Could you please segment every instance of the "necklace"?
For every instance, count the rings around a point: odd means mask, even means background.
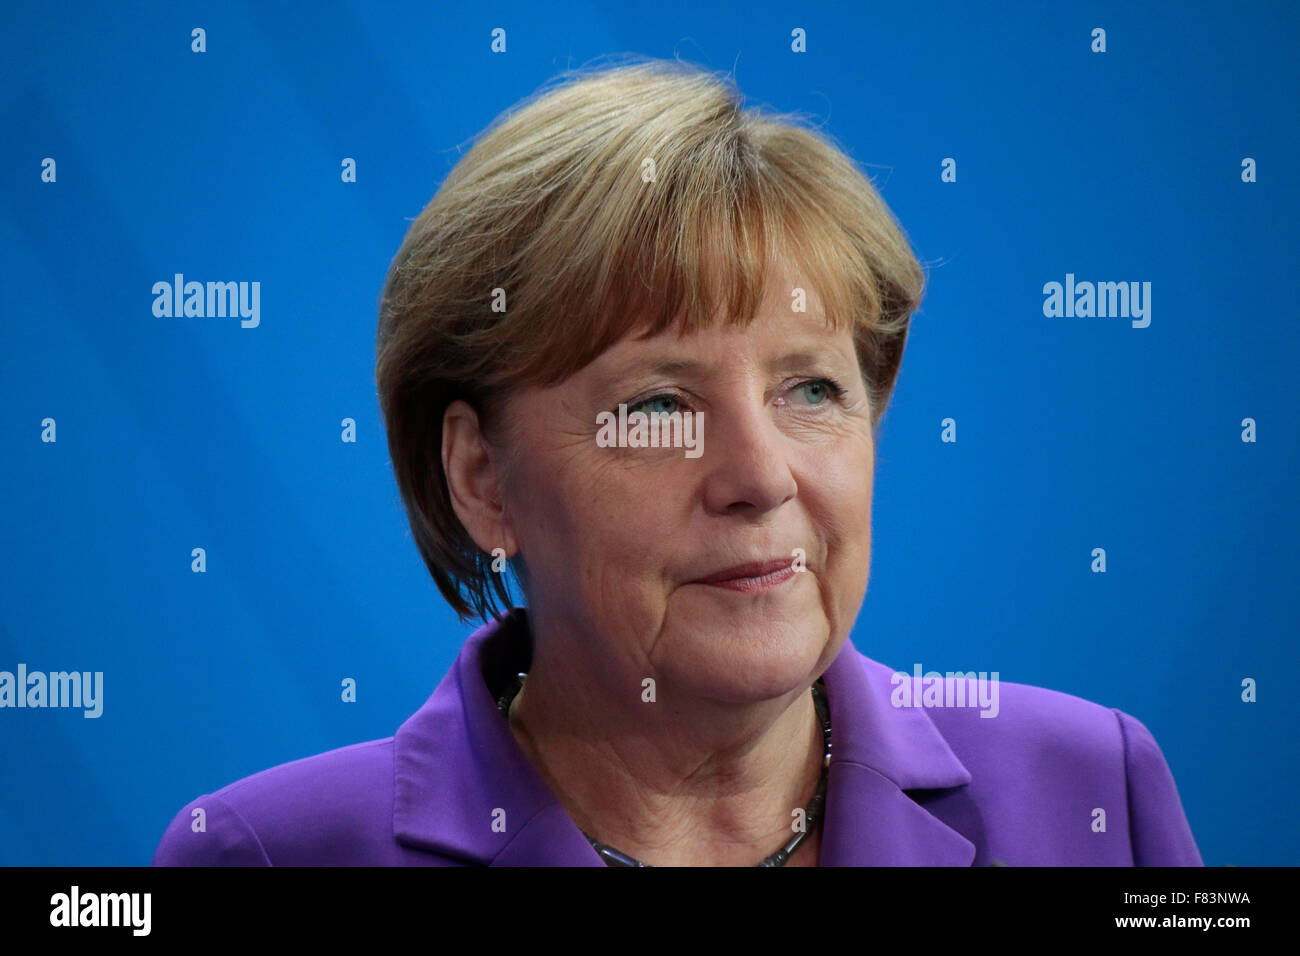
[[[822,727],[824,752],[818,787],[806,809],[802,828],[783,846],[756,865],[760,867],[782,866],[802,843],[807,833],[814,829],[824,812],[828,769],[831,759],[831,727],[829,709],[822,686],[822,681],[818,680],[811,688],[815,709]],[[650,867],[655,865],[645,863],[594,839],[584,831],[583,834],[607,866],[630,867]],[[507,717],[511,704],[523,686],[527,673],[519,672],[508,690],[497,699],[498,710]]]

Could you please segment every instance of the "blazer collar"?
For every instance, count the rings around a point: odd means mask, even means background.
[[[501,620],[487,623],[468,637],[455,662],[427,702],[399,728],[394,737],[394,833],[400,843],[473,863],[493,865],[604,865],[517,744],[496,705],[494,692],[531,663],[531,640],[525,608],[514,608]],[[832,723],[832,753],[821,852],[822,865],[971,865],[975,845],[908,796],[909,789],[926,791],[966,785],[972,779],[923,708],[894,708],[890,702],[892,669],[862,656],[849,639],[824,676]]]

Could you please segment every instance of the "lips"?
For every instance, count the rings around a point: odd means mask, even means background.
[[[794,563],[792,558],[777,558],[772,560],[752,562],[731,567],[702,578],[697,579],[691,583],[708,584],[714,584],[758,578],[791,569]]]

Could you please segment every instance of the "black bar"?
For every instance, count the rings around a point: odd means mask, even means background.
[[[353,937],[373,943],[410,934],[430,947],[464,937],[485,945],[524,945],[540,930],[583,945],[599,943],[589,931],[604,927],[626,934],[603,938],[606,943],[645,936],[662,944],[697,940],[691,927],[703,925],[733,939],[780,929],[811,933],[810,940],[846,932],[865,946],[893,938],[910,947],[946,938],[980,941],[1103,936],[1184,939],[1197,936],[1230,944],[1260,927],[1277,930],[1288,925],[1281,912],[1295,879],[1295,868],[999,868],[834,869],[830,868],[641,869],[333,868],[0,868],[0,923],[6,940],[76,935],[80,944],[142,939],[144,896],[134,897],[142,909],[119,911],[120,926],[52,926],[56,893],[67,897],[58,916],[70,920],[72,886],[78,887],[78,918],[99,907],[100,894],[149,894],[148,938],[205,943],[277,940],[334,945]],[[1186,918],[1246,918],[1248,925],[1199,928],[1161,923]],[[1118,918],[1154,918],[1154,926],[1117,926]]]

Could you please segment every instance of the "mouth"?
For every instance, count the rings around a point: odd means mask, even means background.
[[[777,587],[794,577],[797,572],[792,559],[781,558],[769,561],[753,562],[728,568],[689,583],[693,583],[743,592],[755,592]]]

